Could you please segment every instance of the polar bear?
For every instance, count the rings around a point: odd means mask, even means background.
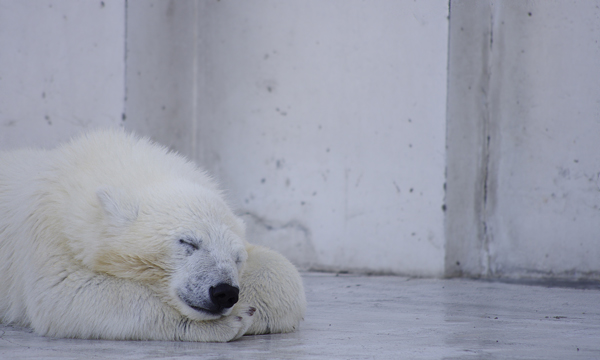
[[[237,339],[243,335],[295,331],[304,315],[306,303],[302,281],[295,267],[279,253],[246,242],[243,223],[230,209],[214,181],[196,166],[182,157],[146,139],[114,129],[91,132],[53,150],[22,150],[0,153],[0,322],[32,327],[38,333],[46,336],[95,339],[166,340],[223,342]]]

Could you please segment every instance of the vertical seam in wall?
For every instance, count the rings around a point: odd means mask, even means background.
[[[481,216],[482,236],[482,263],[484,276],[491,276],[491,271],[490,266],[491,262],[490,253],[491,230],[488,223],[489,207],[489,202],[490,164],[490,148],[491,136],[490,127],[491,121],[490,98],[492,69],[494,18],[493,8],[490,9],[489,38],[488,49],[486,63],[485,77],[482,90],[484,97],[483,102],[484,106],[483,117],[483,148],[482,165],[483,177],[482,212]]]
[[[447,31],[448,33],[447,50],[446,86],[446,111],[445,148],[444,184],[443,188],[444,192],[443,199],[443,221],[445,249],[444,260],[444,277],[448,277],[452,275],[449,271],[447,266],[448,258],[448,249],[449,233],[447,225],[448,217],[446,209],[447,199],[448,166],[449,160],[449,154],[448,150],[449,144],[449,122],[450,92],[450,74],[451,28],[450,24],[451,20],[451,8],[452,0],[448,0],[448,16]]]
[[[128,0],[125,0],[124,3],[124,55],[123,62],[124,60],[123,77],[123,89],[124,93],[122,113],[120,125],[123,126],[126,119],[127,106],[128,96],[128,81],[127,77],[128,63]]]
[[[193,44],[192,87],[192,105],[191,126],[192,155],[196,160],[198,157],[197,149],[198,150],[197,138],[198,120],[197,118],[198,114],[198,88],[199,84],[198,73],[198,68],[199,64],[198,57],[199,17],[199,8],[198,4],[199,0],[194,1],[193,22],[194,29],[193,38]]]

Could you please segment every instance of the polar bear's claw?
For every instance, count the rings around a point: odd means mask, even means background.
[[[254,311],[251,310],[255,308],[242,304],[237,304],[234,308],[233,314],[222,319],[226,322],[229,322],[229,326],[234,329],[235,333],[232,338],[227,341],[229,341],[238,339],[243,336],[251,325],[253,321],[253,317]]]

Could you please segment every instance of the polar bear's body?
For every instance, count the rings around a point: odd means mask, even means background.
[[[244,237],[244,226],[223,200],[215,183],[193,164],[159,146],[117,130],[92,132],[54,150],[20,150],[0,154],[0,322],[30,326],[40,334],[58,337],[162,340],[229,341],[246,334],[294,331],[303,315],[305,306],[304,290],[296,269],[282,256],[267,249],[248,244]]]

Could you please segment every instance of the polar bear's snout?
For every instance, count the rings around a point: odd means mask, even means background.
[[[232,308],[234,304],[238,302],[239,296],[239,288],[225,283],[221,283],[216,286],[211,286],[209,290],[210,299],[217,308],[216,312],[220,312],[224,309]]]
[[[178,297],[190,308],[194,309],[197,313],[203,314],[198,319],[195,315],[187,314],[196,320],[204,320],[213,319],[214,317],[227,316],[231,311],[233,306],[238,302],[240,290],[238,286],[229,284],[224,282],[220,282],[213,286],[201,287],[194,287],[189,284],[183,289],[178,292]]]

